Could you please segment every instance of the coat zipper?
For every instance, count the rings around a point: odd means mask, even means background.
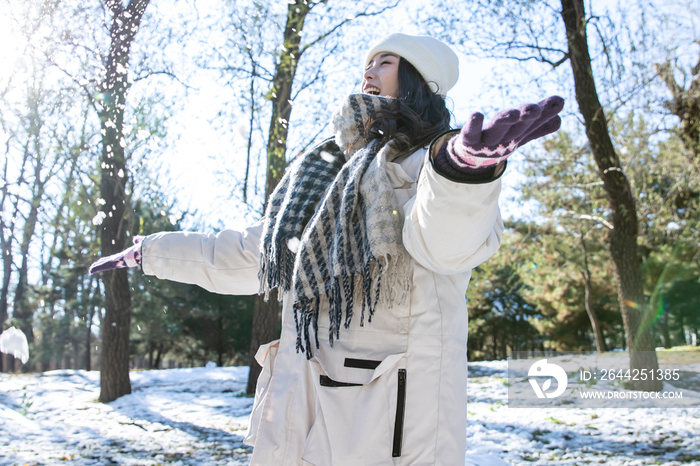
[[[392,457],[400,457],[401,455],[405,408],[406,386],[406,369],[398,369],[398,376],[397,403],[394,431],[393,446]]]

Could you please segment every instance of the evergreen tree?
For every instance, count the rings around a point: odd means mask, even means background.
[[[505,359],[511,351],[523,351],[542,348],[542,338],[537,329],[538,324],[532,324],[543,317],[541,312],[525,298],[524,293],[530,288],[522,281],[521,274],[523,269],[518,258],[519,251],[517,245],[507,239],[502,246],[499,254],[474,270],[467,293],[469,317],[469,336],[467,344],[468,358],[472,360],[485,359]]]

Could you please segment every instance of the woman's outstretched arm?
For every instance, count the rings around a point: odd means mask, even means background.
[[[189,232],[165,232],[153,234],[146,237],[138,236],[134,238],[134,245],[120,253],[100,259],[90,266],[89,274],[120,268],[140,266],[146,275],[153,275],[158,278],[198,285],[212,292],[223,294],[245,295],[256,294],[259,289],[258,273],[260,252],[259,247],[262,225],[261,221],[242,231],[225,230],[217,234],[208,234]]]
[[[246,295],[256,294],[259,289],[258,275],[260,251],[259,246],[262,229],[262,220],[242,231],[225,230],[217,234],[209,234],[186,232],[171,232],[159,233],[147,236],[142,242],[142,270],[147,275],[153,275],[158,278],[198,285],[209,291],[221,294]]]
[[[501,186],[500,178],[505,168],[506,160],[517,147],[556,131],[561,123],[558,113],[563,109],[564,100],[554,95],[538,104],[529,104],[499,113],[486,127],[482,127],[483,115],[477,112],[462,129],[447,133],[435,140],[431,146],[419,180],[416,197],[406,206],[407,217],[404,224],[403,235],[404,244],[412,257],[428,269],[444,274],[462,273],[481,264],[497,251],[504,226],[501,218],[498,202]]]

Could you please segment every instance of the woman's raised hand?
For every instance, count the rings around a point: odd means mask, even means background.
[[[100,272],[119,268],[134,267],[141,264],[141,243],[145,236],[134,236],[133,241],[134,245],[127,249],[119,253],[106,257],[100,259],[91,265],[88,271],[90,275]]]
[[[484,115],[478,112],[471,115],[469,122],[461,129],[459,134],[448,142],[447,153],[450,165],[459,170],[482,169],[496,165],[507,158],[519,147],[531,141],[556,131],[561,127],[561,120],[558,114],[564,107],[564,99],[558,96],[551,96],[536,104],[526,104],[516,109],[505,110],[497,114],[486,127],[483,127]]]

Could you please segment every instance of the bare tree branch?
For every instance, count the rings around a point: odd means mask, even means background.
[[[320,134],[321,134],[327,129],[328,125],[328,123],[324,123],[326,124],[322,125],[318,132],[308,139],[308,142],[297,152],[301,154],[302,154],[306,152],[308,148],[315,144],[316,144],[316,140]]]
[[[174,73],[170,71],[164,70],[158,71],[150,70],[144,75],[135,76],[132,80],[132,83],[134,83],[148,78],[155,75],[165,75],[171,78],[183,86],[188,89],[195,89],[195,88],[185,83],[178,78]]]
[[[99,113],[99,110],[95,104],[95,101],[92,90],[88,88],[88,86],[82,83],[75,77],[53,60],[49,54],[45,54],[45,57],[49,63],[67,76],[68,78],[82,89],[88,99],[88,102],[95,111]]]
[[[339,44],[335,44],[333,48],[328,52],[330,53],[325,54],[316,68],[313,78],[301,84],[299,88],[292,98],[292,100],[296,100],[296,99],[300,92],[301,92],[319,80],[323,76],[322,72],[323,66],[326,60],[330,55],[331,57],[337,48],[338,48]]]
[[[324,40],[327,37],[346,24],[355,19],[359,17],[371,17],[379,15],[390,9],[397,7],[401,0],[396,0],[394,4],[385,7],[377,11],[373,12],[363,12],[358,14],[353,17],[349,17],[337,24],[328,31],[326,33],[322,34],[312,41],[300,49],[299,55],[301,56],[308,49],[317,43]]]

